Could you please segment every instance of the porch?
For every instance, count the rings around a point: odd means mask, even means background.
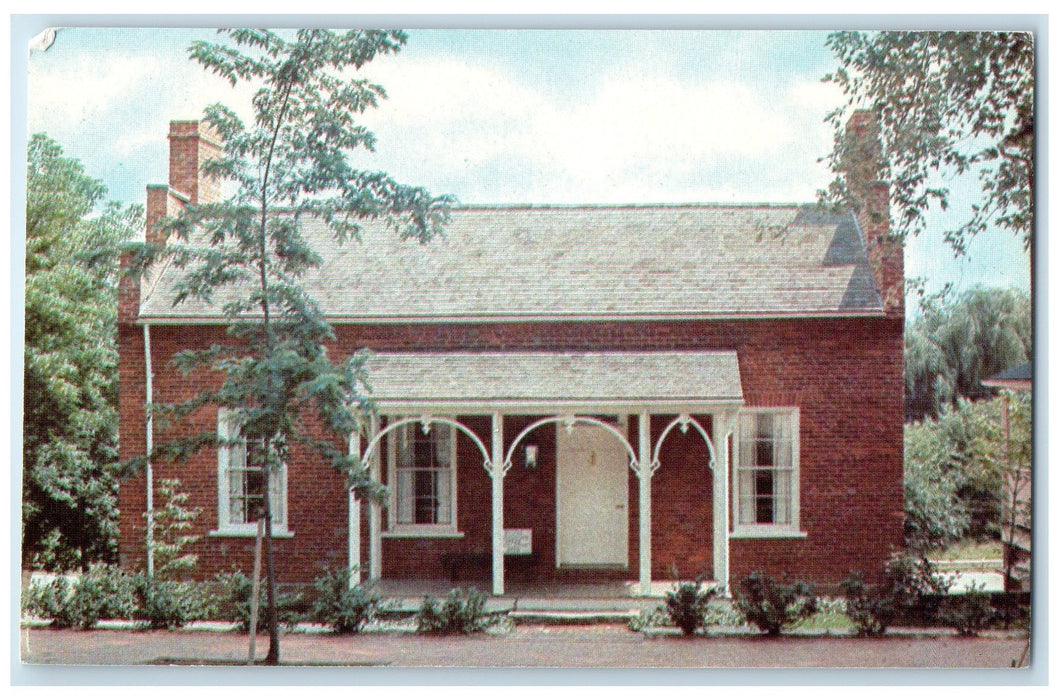
[[[378,503],[363,504],[350,493],[349,562],[355,581],[364,578],[420,596],[425,592],[447,593],[464,575],[438,581],[412,581],[421,570],[425,579],[439,579],[465,563],[479,567],[470,578],[488,577],[487,593],[523,601],[557,599],[614,600],[625,606],[634,597],[656,599],[672,584],[656,579],[671,561],[652,561],[652,488],[658,470],[675,470],[681,442],[694,439],[698,446],[699,518],[695,572],[681,567],[681,574],[709,574],[723,590],[728,585],[729,513],[729,441],[742,397],[737,357],[733,351],[692,352],[504,353],[392,354],[374,356],[370,369],[378,414],[362,436],[355,436],[349,448],[378,482],[384,479],[394,493],[384,515]],[[516,507],[514,519],[504,520],[531,481],[536,495],[551,492],[532,516]],[[686,526],[686,514],[667,510],[661,528]],[[468,468],[486,480],[465,481]],[[526,555],[532,555],[531,576],[525,577]]]

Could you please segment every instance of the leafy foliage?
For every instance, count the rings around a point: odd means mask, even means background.
[[[199,540],[200,536],[188,534],[202,509],[189,509],[186,505],[188,494],[181,490],[180,479],[162,479],[158,485],[160,507],[154,512],[154,535],[152,543],[155,560],[155,575],[162,579],[174,578],[194,567],[197,563],[197,555],[185,553],[186,548]]]
[[[220,598],[220,611],[227,620],[237,623],[241,631],[248,631],[250,626],[251,604],[253,589],[252,580],[239,570],[220,574],[216,577],[222,591]],[[291,630],[302,620],[299,611],[303,597],[299,594],[278,592],[276,598],[279,623]],[[259,629],[263,609],[259,606]]]
[[[314,604],[312,613],[313,619],[327,625],[340,634],[348,634],[360,632],[364,625],[374,620],[385,608],[381,597],[367,586],[351,584],[349,569],[339,569],[332,571],[328,571],[313,583],[319,597]]]
[[[84,574],[72,582],[67,577],[59,576],[49,581],[31,585],[25,595],[25,611],[42,619],[50,619],[55,627],[92,628],[102,619],[127,619],[133,616],[137,605],[134,580],[116,566],[104,564],[95,564]]]
[[[417,631],[421,633],[436,634],[468,634],[486,629],[495,622],[496,615],[484,612],[488,597],[484,593],[472,588],[465,593],[460,589],[452,589],[442,602],[431,596],[425,597],[422,607],[416,616]]]
[[[979,399],[993,395],[993,391],[982,385],[982,380],[1010,368],[1032,360],[1032,314],[1030,298],[1026,293],[1014,289],[974,288],[954,298],[944,294],[921,298],[920,313],[905,331],[906,417],[919,420],[927,416],[937,417],[945,406],[954,406],[960,397]]]
[[[1019,484],[1014,479],[1028,472],[1032,457],[1031,400],[1025,393],[1005,393],[1000,397],[987,401],[958,400],[955,408],[944,410],[937,420],[928,419],[905,427],[906,542],[912,549],[923,550],[945,545],[962,535],[965,529],[976,536],[1001,534],[1001,513]],[[1006,401],[1009,405],[1009,435],[1006,441],[1003,430],[1002,408]]]
[[[840,87],[847,101],[827,117],[839,131],[853,109],[870,106],[879,112],[884,163],[880,178],[891,182],[891,198],[895,205],[894,232],[902,237],[923,233],[930,207],[948,208],[951,194],[947,180],[966,173],[977,176],[982,192],[967,221],[944,234],[958,256],[964,252],[969,238],[991,226],[1007,229],[1020,236],[1028,249],[1033,237],[1034,135],[1034,47],[1032,34],[1019,32],[845,31],[829,34],[827,41],[841,67],[823,79]],[[837,175],[827,194],[833,199],[850,200],[849,189],[839,167],[843,156],[840,138],[829,160]]]
[[[138,207],[121,208],[117,203],[101,204],[106,191],[100,181],[87,175],[79,161],[64,156],[61,147],[42,133],[30,139],[27,161],[24,400],[22,543],[23,564],[55,571],[88,568],[90,562],[115,560],[117,539],[117,482],[111,465],[117,460],[117,379],[116,327],[119,245],[141,227],[142,213]]]
[[[717,592],[712,588],[703,589],[701,579],[676,583],[673,589],[665,592],[665,604],[669,619],[687,636],[695,635],[696,630],[706,628],[709,601]]]
[[[762,572],[753,572],[740,582],[737,593],[736,606],[747,622],[756,626],[762,631],[771,636],[775,636],[810,617],[817,611],[818,603],[810,585],[801,581],[790,584],[781,584]]]
[[[204,587],[197,583],[166,580],[141,574],[137,574],[134,579],[138,602],[134,615],[135,619],[144,621],[150,629],[169,629],[181,627],[192,621],[208,619],[214,614],[215,606],[213,598]]]
[[[885,570],[888,586],[895,592],[899,605],[909,605],[922,596],[947,594],[953,582],[953,576],[940,574],[934,564],[922,554],[909,551],[895,553],[887,563]]]
[[[942,622],[953,627],[960,636],[976,636],[994,620],[994,613],[991,603],[989,594],[980,588],[972,585],[965,593],[950,595],[942,606],[941,617]]]
[[[855,573],[840,583],[844,593],[845,601],[844,612],[850,618],[859,634],[867,636],[878,636],[883,634],[897,616],[897,595],[891,586],[868,588],[860,574]]]
[[[433,198],[424,189],[402,185],[383,174],[356,170],[349,160],[354,149],[372,149],[375,137],[356,120],[386,95],[383,89],[360,76],[359,71],[376,56],[398,52],[407,38],[400,31],[363,31],[231,29],[224,43],[196,42],[188,49],[192,60],[233,84],[249,83],[255,88],[250,121],[220,103],[206,108],[205,119],[223,145],[224,155],[205,163],[202,170],[231,195],[226,201],[193,203],[162,224],[168,243],[144,248],[140,264],[165,259],[183,274],[177,286],[177,303],[193,300],[222,308],[231,341],[178,354],[174,364],[185,372],[209,367],[223,375],[223,383],[180,404],[157,408],[166,417],[176,421],[207,405],[229,409],[255,451],[250,460],[264,465],[265,487],[297,444],[346,473],[350,487],[374,497],[381,491],[346,447],[350,434],[363,428],[363,413],[371,408],[367,396],[364,352],[335,362],[324,345],[336,339],[330,326],[300,281],[323,262],[301,228],[307,218],[320,223],[339,243],[358,238],[363,220],[383,220],[401,236],[425,242],[438,233],[448,216],[449,198]],[[270,647],[266,663],[279,663],[279,642],[269,500],[264,498]],[[232,444],[214,433],[190,436],[159,447],[160,457],[185,458],[208,444]],[[318,436],[306,427],[311,419]]]

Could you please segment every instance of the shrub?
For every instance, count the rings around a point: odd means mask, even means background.
[[[808,618],[816,612],[818,603],[809,585],[800,581],[790,585],[778,583],[762,572],[753,572],[740,583],[736,604],[737,608],[747,621],[772,637],[779,634],[783,631]]]
[[[860,574],[855,573],[840,583],[845,596],[844,612],[853,623],[859,634],[870,636],[882,635],[898,615],[895,593],[890,586],[870,588],[865,584]]]
[[[422,607],[416,616],[417,631],[421,633],[448,634],[467,634],[486,629],[496,621],[496,615],[485,612],[486,594],[471,588],[465,593],[460,589],[452,589],[444,600],[440,601],[432,596],[426,596]]]
[[[328,626],[339,634],[358,633],[366,623],[373,621],[384,608],[381,597],[367,586],[351,585],[350,571],[345,568],[327,572],[313,583],[318,595],[312,610],[313,619]]]
[[[195,554],[184,553],[186,549],[198,541],[201,536],[188,534],[193,530],[195,521],[201,513],[201,508],[190,509],[186,505],[190,495],[182,490],[181,483],[178,479],[162,479],[158,485],[160,507],[154,511],[153,537],[151,543],[155,561],[155,575],[161,579],[176,579],[196,566],[198,558]]]
[[[973,584],[965,593],[948,596],[942,606],[941,615],[942,622],[953,627],[960,636],[975,636],[989,625],[993,617],[993,612],[989,594]]]
[[[665,608],[670,620],[687,636],[694,635],[697,629],[706,627],[708,603],[715,594],[715,590],[711,588],[703,589],[700,578],[694,581],[684,582],[678,582],[673,589],[665,593]]]
[[[136,578],[136,590],[139,601],[134,617],[146,623],[151,629],[168,629],[181,627],[192,621],[207,619],[214,613],[215,607],[213,599],[200,584],[172,581],[141,575]]]
[[[933,563],[924,555],[906,551],[897,553],[888,561],[885,569],[887,585],[893,592],[899,605],[910,606],[923,597],[929,595],[942,595],[948,592],[955,577],[939,574]]]
[[[92,628],[102,619],[127,619],[132,617],[135,607],[134,583],[131,578],[116,566],[104,564],[95,564],[86,573],[73,583],[63,576],[43,584],[33,584],[27,593],[26,608],[28,612],[44,619],[50,619],[53,626],[64,627]]]
[[[241,631],[249,631],[251,610],[252,580],[240,571],[218,574],[217,580],[222,588],[222,609],[225,614],[224,619],[237,623]],[[289,629],[297,625],[301,618],[297,609],[303,599],[300,594],[276,592],[276,605],[280,624]],[[259,592],[258,629],[263,629],[266,625],[266,601],[267,579],[262,579]]]

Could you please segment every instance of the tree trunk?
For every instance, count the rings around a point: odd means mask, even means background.
[[[276,590],[272,535],[271,488],[271,466],[266,456],[266,462],[263,467],[264,479],[264,490],[265,540],[267,587],[267,612],[269,635],[269,648],[264,664],[269,665],[278,665],[280,657],[280,641],[278,619],[278,611],[276,601]],[[267,456],[271,450],[266,450]]]

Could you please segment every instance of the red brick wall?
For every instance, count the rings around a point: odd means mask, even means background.
[[[661,350],[736,349],[747,406],[796,406],[800,408],[801,526],[808,536],[801,539],[731,541],[732,581],[757,568],[832,585],[853,570],[876,574],[891,549],[900,545],[902,525],[902,326],[900,318],[685,322],[343,326],[332,357],[363,346],[378,350]],[[686,577],[712,570],[712,489],[705,448],[697,433],[673,431],[662,451],[662,465],[653,482],[653,576],[664,577],[672,564]],[[296,455],[289,477],[289,510],[294,539],[277,541],[279,576],[285,581],[309,581],[318,574],[320,564],[344,565],[346,553],[347,502],[340,477],[326,464]],[[598,577],[637,578],[638,480],[630,473],[629,515],[630,571],[604,574],[555,572],[555,428],[547,425],[532,436],[540,448],[540,468],[528,472],[517,463],[505,478],[505,525],[532,528],[536,563],[508,579],[523,577],[582,580]],[[449,551],[486,552],[490,550],[491,484],[472,441],[462,436],[458,442],[458,523],[462,539],[383,539],[384,576],[445,577],[440,556]],[[156,401],[178,401],[215,379],[204,375],[182,378],[167,365],[174,352],[224,337],[216,328],[154,326],[152,332]],[[120,332],[122,397],[122,455],[126,458],[143,450],[143,365],[141,328],[122,325]],[[191,505],[203,509],[198,523],[203,533],[216,527],[216,453],[210,449],[183,465],[155,465],[155,480],[178,475],[193,494]],[[132,567],[143,561],[143,479],[127,479],[122,485],[121,560]],[[236,566],[249,569],[251,539],[205,537],[194,548],[200,556],[200,577]],[[488,445],[490,432],[487,416],[461,419]],[[532,418],[508,416],[505,421],[506,445]],[[195,420],[199,429],[213,429],[214,414],[204,412]],[[655,442],[667,419],[652,419],[652,436]],[[362,562],[367,563],[367,526],[362,535]],[[636,447],[636,419],[630,418],[630,442]],[[156,427],[156,443],[167,433]]]

